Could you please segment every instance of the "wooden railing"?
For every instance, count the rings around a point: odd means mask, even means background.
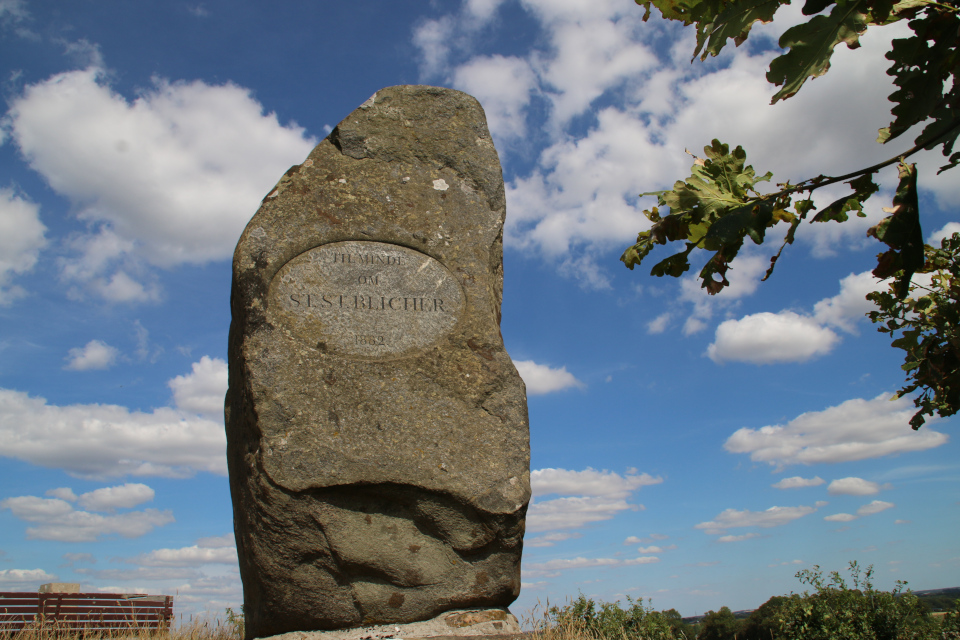
[[[173,596],[127,594],[73,593],[0,592],[0,633],[25,629],[51,629],[75,632],[110,632],[122,629],[142,629],[157,630],[168,629],[173,619]]]

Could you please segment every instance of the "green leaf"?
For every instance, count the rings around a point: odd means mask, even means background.
[[[771,83],[782,87],[774,96],[771,103],[791,97],[798,91],[808,78],[821,76],[829,70],[831,56],[836,45],[844,41],[851,49],[859,47],[859,36],[866,30],[869,19],[869,13],[865,0],[840,0],[833,8],[829,15],[819,15],[806,22],[790,28],[780,37],[779,46],[790,51],[773,60],[766,76]]]
[[[864,174],[848,182],[854,190],[854,195],[846,196],[835,201],[825,208],[811,219],[815,222],[831,221],[844,222],[848,220],[848,212],[855,211],[859,217],[863,217],[863,202],[880,189],[872,180],[872,174]]]
[[[702,52],[701,59],[706,59],[708,55],[718,55],[728,39],[733,39],[737,47],[743,43],[747,38],[754,22],[768,23],[772,21],[775,12],[784,4],[789,4],[789,0],[736,0],[727,4],[711,23],[709,30],[704,32],[703,36],[698,38],[698,42],[694,57]]]
[[[913,37],[894,39],[886,56],[892,63],[886,74],[892,76],[898,88],[888,98],[896,105],[890,110],[894,118],[890,125],[880,130],[878,141],[886,142],[897,137],[917,124],[932,119],[916,140],[916,144],[924,144],[927,149],[943,144],[943,154],[949,156],[960,130],[953,128],[960,117],[960,97],[955,76],[959,56],[957,32],[960,27],[960,16],[955,9],[951,12],[929,2],[920,7],[918,18],[908,23],[914,33]],[[918,13],[916,8],[904,8],[902,3],[893,8],[895,15],[904,15],[909,12]],[[948,83],[952,86],[948,94],[943,91]]]
[[[919,218],[919,208],[916,182],[917,178],[915,164],[900,163],[900,182],[890,210],[891,214],[877,225],[868,230],[868,235],[876,238],[891,248],[878,257],[878,265],[873,271],[873,275],[882,279],[897,275],[895,292],[898,298],[902,299],[906,297],[912,275],[924,266],[925,259],[923,238]]]

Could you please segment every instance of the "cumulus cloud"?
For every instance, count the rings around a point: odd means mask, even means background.
[[[663,478],[629,472],[624,476],[608,471],[597,471],[589,468],[583,471],[574,471],[562,469],[544,469],[531,471],[531,485],[534,498],[528,510],[526,528],[531,532],[578,528],[594,522],[609,520],[622,511],[643,509],[642,505],[635,505],[628,502],[630,495],[641,487],[661,483]],[[535,498],[551,494],[570,496],[541,501]]]
[[[228,385],[228,370],[227,363],[221,359],[204,356],[197,362],[192,364],[192,373],[174,377],[168,384],[172,391],[175,405],[180,410],[200,415],[212,420],[222,419],[224,408],[224,398]]]
[[[809,412],[802,414],[785,425],[770,425],[759,429],[741,428],[727,439],[723,448],[732,453],[748,453],[753,461],[766,462],[778,468],[791,464],[835,463],[894,455],[906,452],[930,449],[946,443],[950,437],[927,427],[915,432],[908,424],[914,410],[912,404],[906,397],[891,401],[890,394],[884,393],[871,400],[853,399],[818,412]]]
[[[768,528],[785,525],[799,518],[809,515],[817,510],[817,506],[808,506],[786,507],[773,506],[766,510],[757,512],[746,510],[726,509],[717,516],[713,520],[699,523],[694,528],[702,530],[709,534],[719,535],[724,534],[731,528],[755,527]]]
[[[830,352],[839,341],[839,337],[831,330],[821,326],[813,319],[788,311],[777,313],[764,312],[746,316],[739,320],[726,320],[717,327],[714,343],[709,345],[706,353],[715,362],[738,361],[756,364],[770,364],[788,362],[802,362]]]
[[[0,586],[7,590],[14,591],[36,591],[40,585],[57,580],[57,575],[48,573],[42,569],[6,569],[0,571]]]
[[[647,545],[652,543],[669,539],[669,536],[662,534],[651,534],[650,536],[643,538],[635,536],[630,536],[625,539],[623,543],[625,545]]]
[[[826,482],[818,476],[809,479],[798,476],[787,478],[785,478],[770,486],[779,489],[793,489],[820,486]]]
[[[28,539],[51,540],[65,542],[92,542],[101,537],[115,534],[127,538],[141,537],[157,527],[174,522],[172,512],[168,510],[147,509],[143,511],[130,511],[118,514],[104,515],[75,509],[68,501],[58,498],[42,498],[34,496],[20,496],[0,500],[0,508],[9,509],[15,517],[35,525],[26,529]],[[101,510],[113,511],[116,505],[139,504],[145,493],[153,494],[153,490],[143,485],[126,485],[109,488],[103,493],[91,492],[80,497],[81,501]]]
[[[872,515],[894,507],[894,503],[887,502],[879,500],[875,500],[870,503],[861,507],[857,511],[857,516],[863,516]]]
[[[440,72],[446,63],[450,50],[450,41],[456,26],[454,19],[449,15],[442,18],[423,21],[415,29],[413,35],[413,43],[420,51],[420,62],[421,74],[427,78]]]
[[[891,40],[909,33],[904,23],[873,29],[865,34],[857,51],[839,50],[833,54],[830,73],[805,86],[797,96],[770,106],[775,87],[764,79],[773,52],[729,47],[722,64],[689,64],[694,44],[692,34],[684,31],[675,46],[658,54],[654,45],[664,38],[678,39],[676,26],[660,19],[642,23],[642,12],[630,5],[610,0],[599,2],[523,0],[518,4],[540,26],[537,42],[524,57],[514,56],[504,76],[509,86],[515,83],[514,69],[523,69],[523,92],[504,87],[510,105],[520,104],[530,94],[547,101],[548,113],[527,117],[526,127],[541,126],[551,141],[528,172],[507,182],[507,200],[511,212],[505,238],[507,245],[535,252],[587,287],[606,288],[610,280],[596,256],[629,243],[650,224],[641,214],[636,194],[669,187],[677,179],[688,175],[689,161],[683,149],[700,149],[721,131],[727,140],[744,145],[754,166],[793,181],[823,173],[837,175],[887,157],[891,150],[875,143],[876,130],[890,119],[886,98],[893,88],[884,56]],[[421,23],[413,34],[425,73],[448,80],[473,67],[494,68],[488,55],[474,55],[472,24],[487,24],[500,2],[470,2],[437,19]],[[818,257],[851,247],[862,248],[872,243],[865,231],[884,215],[878,203],[867,208],[867,219],[855,218],[843,224],[804,224],[796,237]],[[785,26],[800,21],[799,11],[786,6],[772,24],[754,26],[755,40],[767,36],[776,41]],[[960,197],[956,181],[927,171],[924,186],[956,203]],[[849,192],[845,184],[819,190],[813,199],[820,207]],[[879,177],[884,189],[876,201],[889,198],[897,173],[890,168]],[[693,316],[686,326],[690,332],[701,329],[705,318]],[[921,162],[940,160],[934,154],[922,154]]]
[[[883,488],[889,488],[889,484],[884,487],[875,482],[869,481],[856,477],[848,477],[846,478],[838,479],[831,482],[828,487],[828,492],[832,495],[872,495],[877,493]]]
[[[590,558],[580,557],[569,559],[556,559],[541,563],[530,563],[524,565],[524,574],[531,577],[546,576],[556,576],[563,571],[572,569],[595,568],[601,567],[610,568],[648,564],[659,562],[659,558],[652,556],[644,556],[631,559],[609,558]]]
[[[527,393],[531,395],[539,395],[559,391],[573,387],[583,388],[584,384],[566,370],[565,366],[558,369],[552,368],[547,365],[539,364],[531,360],[513,362],[526,386]]]
[[[184,402],[184,406],[157,408],[150,412],[132,411],[122,406],[101,404],[49,405],[45,399],[17,391],[0,389],[0,437],[5,443],[0,455],[25,461],[44,467],[62,469],[73,475],[88,478],[103,478],[127,475],[144,476],[188,477],[201,470],[226,475],[225,438],[221,411],[215,420],[197,414],[202,410],[212,410],[206,394],[214,394],[211,379],[216,379],[223,362],[207,359],[174,386],[174,396]],[[223,387],[219,393],[221,400],[226,389],[225,377],[219,376]]]
[[[845,513],[839,513],[823,517],[825,521],[834,522],[847,522],[855,520],[857,516],[851,514]]]
[[[477,98],[483,106],[491,133],[497,141],[507,143],[512,139],[524,136],[526,132],[526,109],[530,102],[531,95],[536,85],[536,77],[528,62],[520,58],[495,55],[475,58],[455,70],[453,80],[454,87],[470,94]]]
[[[115,363],[119,354],[119,350],[99,340],[92,340],[83,347],[73,348],[69,350],[67,362],[63,369],[78,371],[107,369]]]
[[[137,274],[143,263],[162,268],[229,258],[241,231],[264,195],[289,165],[301,162],[316,142],[295,125],[280,125],[275,114],[267,114],[247,89],[232,84],[208,85],[201,81],[173,82],[158,78],[131,102],[111,89],[102,68],[94,67],[61,73],[27,87],[11,101],[5,120],[9,134],[33,169],[42,175],[53,190],[71,200],[92,231],[76,239],[76,255],[62,264],[62,276],[112,300],[141,300],[155,295]],[[111,250],[98,253],[106,245]]]
[[[31,271],[36,264],[40,251],[46,244],[45,234],[46,230],[39,217],[39,206],[19,195],[9,188],[0,188],[0,305],[9,305],[13,300],[27,294],[22,288],[12,284],[14,276]],[[0,133],[0,142],[2,142],[2,133]]]
[[[623,511],[643,509],[642,505],[631,505],[624,499],[615,499],[600,497],[567,497],[544,501],[533,501],[527,511],[526,530],[533,532],[582,527],[591,523],[608,520]]]
[[[760,537],[761,534],[754,532],[744,534],[738,535],[725,535],[717,538],[717,542],[726,543],[738,542]]]
[[[552,494],[569,495],[625,497],[639,488],[662,483],[663,479],[659,476],[655,477],[645,473],[639,474],[634,470],[623,476],[607,470],[598,471],[591,468],[581,471],[575,471],[563,469],[547,468],[531,471],[531,486],[534,497]]]
[[[101,488],[81,495],[78,499],[78,503],[87,510],[113,512],[119,509],[129,509],[154,499],[155,493],[151,487],[140,483],[127,483],[119,486]]]
[[[654,335],[662,333],[665,331],[673,315],[669,312],[664,312],[651,321],[647,325],[647,332]]]
[[[714,341],[708,348],[706,354],[717,363],[736,361],[757,364],[768,364],[790,362],[803,362],[829,353],[842,340],[833,328],[853,334],[857,333],[857,324],[875,305],[866,299],[866,295],[883,287],[883,283],[874,277],[871,272],[848,275],[840,281],[840,291],[837,295],[818,301],[810,314],[784,310],[777,313],[763,312],[725,321],[718,326]]]
[[[561,542],[570,539],[582,538],[582,534],[575,532],[557,532],[523,540],[525,547],[553,547],[557,542]]]
[[[705,329],[708,321],[717,310],[734,308],[742,298],[752,295],[757,289],[768,266],[767,258],[752,254],[748,247],[738,258],[727,273],[729,285],[717,294],[711,295],[701,286],[701,282],[692,276],[683,278],[681,282],[679,301],[693,304],[693,310],[683,326],[683,335],[691,335]]]
[[[857,334],[856,326],[857,322],[865,319],[865,314],[876,308],[873,302],[866,299],[867,294],[886,288],[885,284],[874,276],[869,270],[858,274],[851,273],[840,281],[840,292],[835,296],[821,300],[814,305],[813,317],[818,323],[835,327],[848,333]]]
[[[824,518],[825,521],[836,522],[850,522],[864,516],[873,515],[894,507],[894,503],[887,502],[879,500],[875,500],[862,506],[857,510],[856,514],[842,513],[833,514]]]
[[[212,547],[202,547],[198,545],[173,549],[157,549],[130,559],[129,562],[146,567],[196,567],[209,564],[218,564],[237,565],[237,551],[234,546]]]
[[[939,247],[943,239],[957,233],[960,233],[960,223],[956,222],[950,222],[940,229],[930,235],[927,241],[930,244],[934,246]]]

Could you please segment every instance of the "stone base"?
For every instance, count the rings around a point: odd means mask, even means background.
[[[429,620],[399,625],[390,625],[370,626],[331,631],[291,632],[270,637],[268,640],[373,640],[453,637],[486,636],[508,636],[521,633],[518,621],[507,609],[471,609],[449,611]]]

